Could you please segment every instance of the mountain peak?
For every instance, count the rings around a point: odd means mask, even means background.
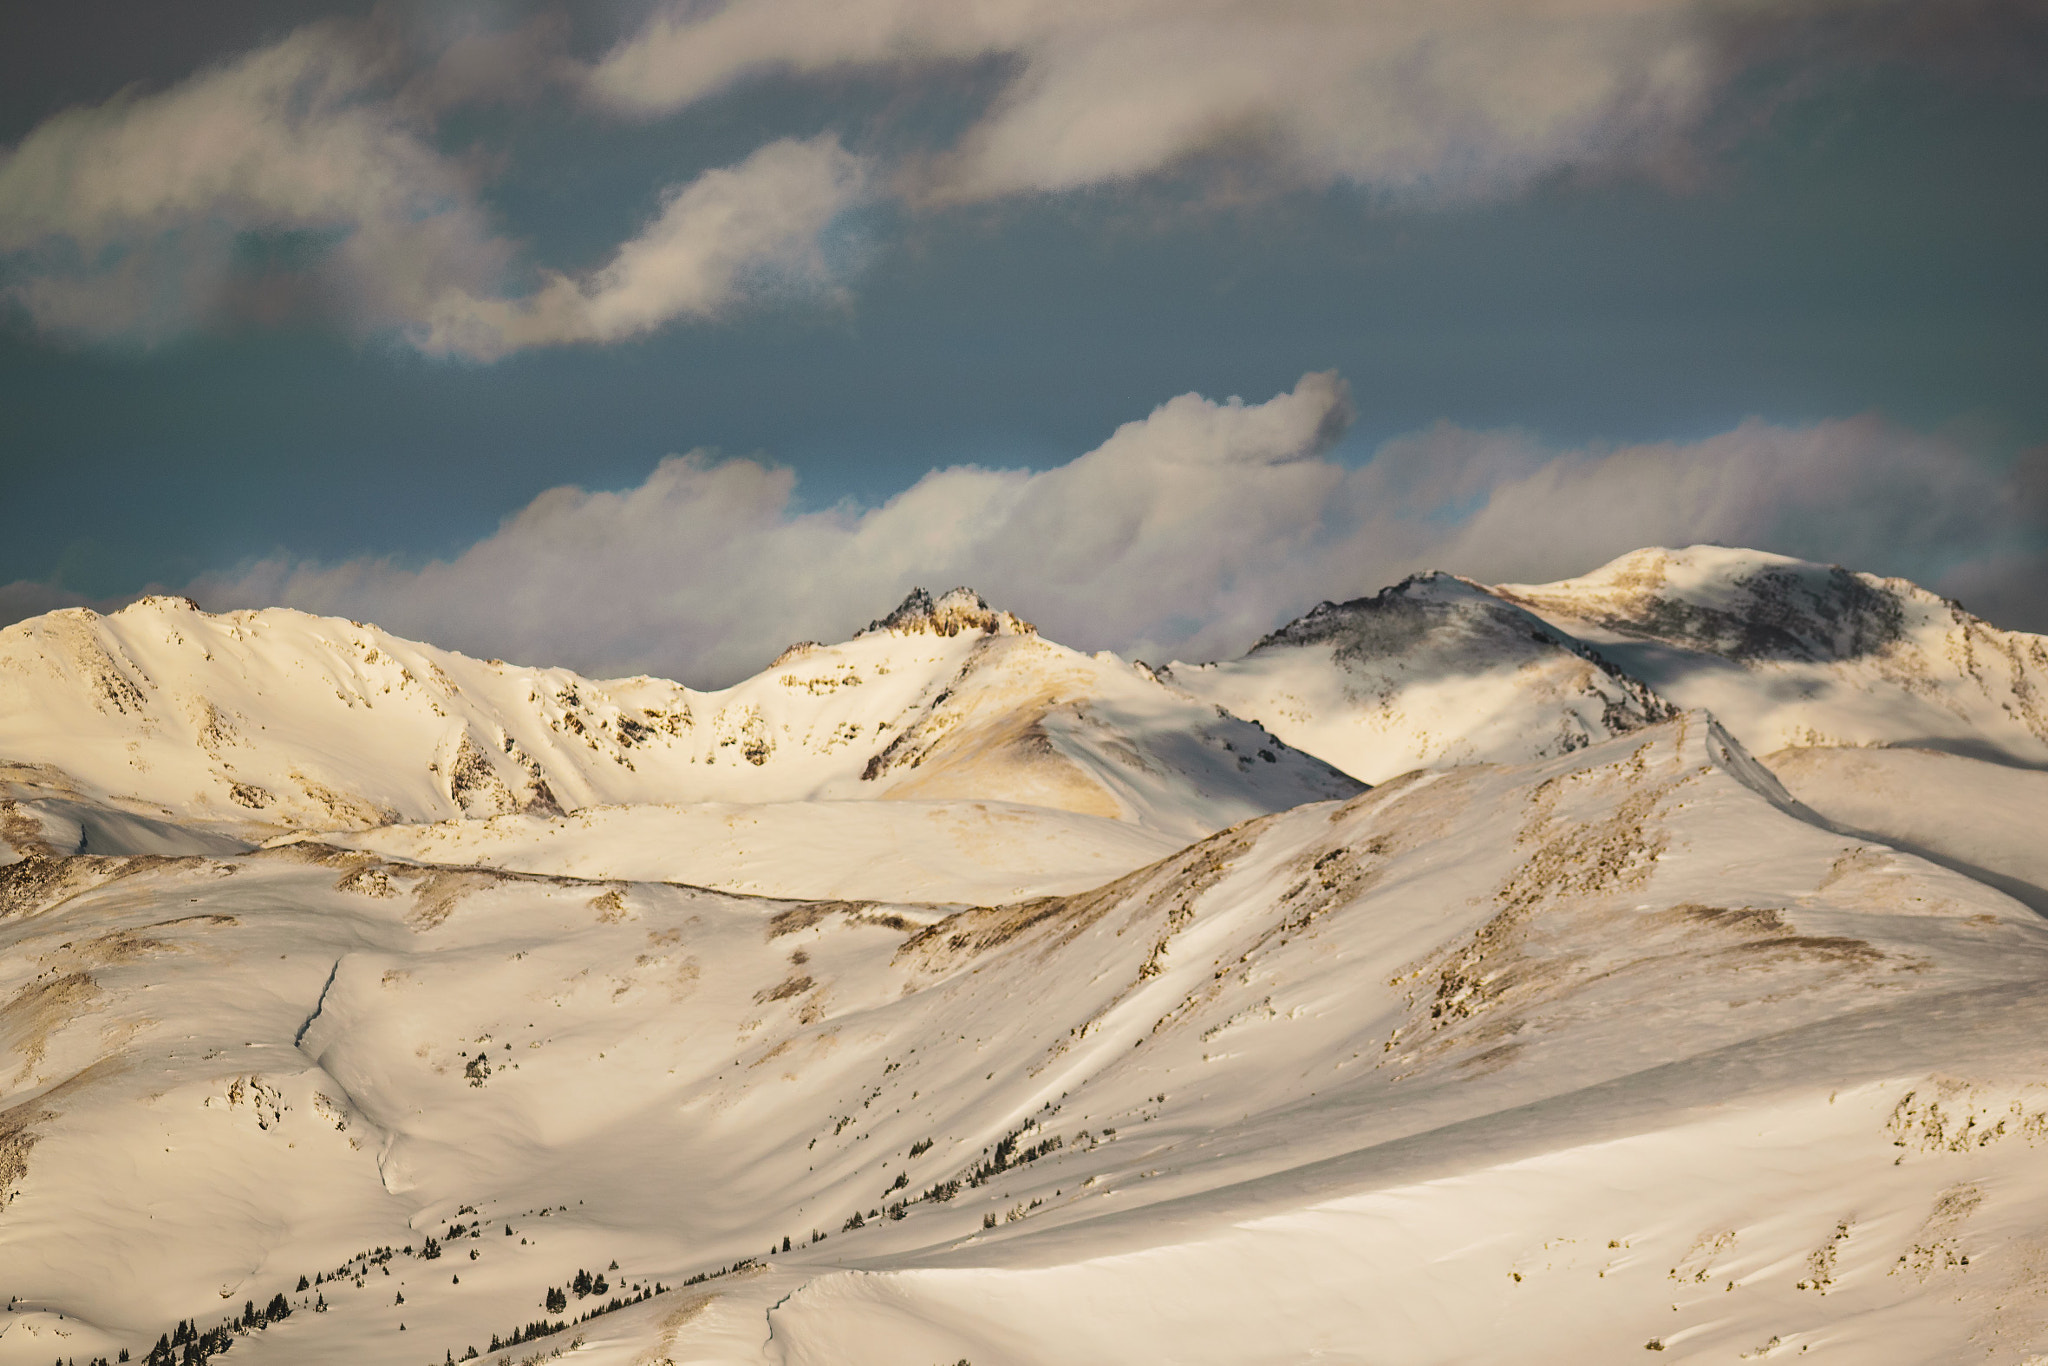
[[[915,587],[895,609],[884,618],[874,621],[858,635],[863,636],[884,631],[908,634],[956,635],[963,630],[978,630],[993,635],[1036,635],[1034,626],[1011,613],[990,607],[974,590],[963,586],[954,588],[936,599],[923,587]]]
[[[1399,651],[1426,629],[1429,621],[1457,611],[1490,611],[1499,614],[1513,611],[1478,584],[1441,570],[1413,575],[1370,596],[1341,602],[1325,601],[1257,641],[1247,657],[1278,648],[1313,644],[1339,637],[1385,636],[1390,629],[1400,637],[1376,642],[1383,652]]]

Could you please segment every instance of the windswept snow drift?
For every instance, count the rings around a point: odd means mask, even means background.
[[[1498,590],[1439,575],[1308,615],[1233,664],[1153,670],[1061,649],[966,592],[913,598],[845,645],[795,647],[760,676],[718,694],[477,661],[288,611],[211,616],[164,598],[106,617],[59,612],[0,633],[0,1157],[0,1365],[173,1355],[284,1363],[823,1363],[1239,1363],[1791,1359],[1910,1363],[2048,1353],[2048,923],[2029,909],[2048,797],[2030,770],[2042,650],[1910,588],[1760,555],[1650,551],[1568,584]]]

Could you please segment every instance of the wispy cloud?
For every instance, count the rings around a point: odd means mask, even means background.
[[[1557,168],[1611,162],[1654,148],[1697,117],[1720,75],[1707,7],[1692,0],[1386,0],[1366,7],[1343,0],[992,0],[967,6],[947,0],[735,0],[723,5],[672,4],[588,71],[585,86],[594,101],[628,115],[663,115],[765,74],[817,75],[862,67],[906,72],[996,56],[1015,62],[1015,76],[961,141],[922,167],[923,191],[944,198],[983,198],[1027,191],[1061,191],[1151,175],[1192,154],[1230,145],[1260,151],[1286,175],[1446,197],[1501,192]]]
[[[48,118],[0,160],[0,260],[6,264],[5,294],[51,334],[151,341],[285,298],[319,308],[361,331],[397,333],[429,352],[487,360],[526,346],[621,340],[678,319],[719,316],[754,294],[832,285],[818,237],[863,193],[864,167],[831,136],[769,143],[739,163],[666,188],[655,218],[602,267],[578,279],[554,272],[530,295],[505,292],[520,248],[500,232],[480,202],[478,169],[438,149],[430,116],[447,104],[492,95],[538,60],[547,31],[461,37],[426,71],[412,70],[371,32],[319,23],[156,94],[130,94]]]
[[[315,25],[154,95],[125,94],[97,107],[68,109],[37,126],[0,164],[0,251],[11,254],[12,294],[45,328],[74,335],[155,337],[183,329],[224,302],[238,259],[258,237],[292,234],[332,255],[368,316],[403,316],[419,305],[423,292],[454,279],[480,285],[502,267],[510,249],[490,234],[462,166],[438,153],[395,105],[374,95],[385,76],[375,53],[332,25]]]
[[[616,492],[552,489],[460,556],[415,569],[376,559],[326,565],[281,558],[194,586],[208,606],[283,603],[355,617],[471,651],[606,672],[656,672],[699,682],[730,681],[757,668],[794,638],[839,638],[886,610],[909,586],[969,583],[1071,645],[1191,659],[1233,653],[1317,599],[1365,594],[1412,571],[1440,567],[1488,581],[1536,581],[1572,574],[1640,545],[1720,540],[1876,569],[2038,602],[2040,519],[2013,498],[2011,476],[1972,458],[1954,443],[1867,417],[1791,428],[1752,421],[1703,440],[1557,451],[1523,433],[1441,426],[1390,442],[1356,467],[1331,455],[1352,414],[1346,386],[1333,374],[1314,374],[1264,404],[1178,396],[1067,464],[1037,472],[958,466],[933,471],[879,507],[797,511],[792,473],[754,461],[672,456],[638,487]]]
[[[665,192],[662,209],[639,235],[620,246],[606,265],[580,279],[552,272],[541,290],[524,298],[479,297],[459,287],[443,292],[407,330],[421,351],[487,360],[533,345],[615,341],[646,333],[681,317],[716,317],[743,299],[770,292],[829,291],[836,280],[820,241],[834,221],[863,198],[865,165],[829,135],[806,141],[781,140],[760,148],[736,166],[709,171]]]

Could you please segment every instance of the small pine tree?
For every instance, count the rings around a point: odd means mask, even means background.
[[[296,1290],[302,1292],[309,1288],[309,1281],[307,1277],[302,1274],[298,1281]]]

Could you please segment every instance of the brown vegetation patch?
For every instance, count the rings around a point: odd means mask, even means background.
[[[1567,776],[1578,780],[1616,770],[1631,790],[1603,820],[1559,824],[1552,815],[1561,780],[1548,779],[1530,794],[1532,812],[1517,843],[1536,846],[1494,894],[1500,910],[1463,944],[1450,952],[1436,970],[1437,987],[1428,1011],[1429,1028],[1438,1029],[1492,1007],[1523,982],[1550,975],[1551,969],[1531,963],[1524,953],[1527,923],[1544,906],[1563,899],[1591,900],[1642,886],[1668,842],[1668,834],[1648,825],[1660,804],[1679,783],[1643,784],[1645,744],[1623,762]]]
[[[458,904],[471,893],[515,879],[507,875],[481,869],[435,869],[426,873],[413,888],[414,907],[406,922],[418,931],[431,930],[446,921]]]
[[[1903,1270],[1922,1282],[1938,1272],[1970,1266],[1970,1257],[1961,1247],[1962,1226],[1983,1202],[1983,1191],[1972,1182],[1944,1189],[1937,1197],[1926,1219],[1915,1233],[1906,1251],[1899,1256],[1889,1274],[1897,1274]]]
[[[378,856],[315,841],[295,840],[258,849],[243,856],[249,859],[331,867],[353,871],[369,863],[379,862]]]
[[[21,855],[51,857],[58,855],[59,851],[48,842],[42,821],[35,813],[14,800],[0,800],[0,841]]]
[[[57,858],[39,854],[33,854],[0,868],[0,918],[18,915],[34,915],[106,879],[102,860],[87,857]]]
[[[39,1100],[26,1102],[0,1111],[0,1212],[10,1202],[16,1187],[26,1174],[28,1154],[39,1138],[33,1127],[55,1117],[56,1112],[43,1108]]]
[[[388,898],[397,895],[398,890],[392,883],[389,866],[373,856],[364,856],[361,865],[343,874],[334,885],[336,890],[377,898]]]
[[[720,1297],[714,1293],[700,1293],[683,1301],[661,1320],[658,1343],[634,1359],[633,1366],[675,1366],[672,1354],[677,1348],[682,1331]]]
[[[758,1004],[788,999],[809,990],[814,984],[813,979],[806,975],[799,974],[791,977],[775,986],[756,993],[754,999]]]
[[[36,1127],[58,1117],[60,1112],[49,1107],[72,1092],[119,1072],[121,1064],[110,1058],[103,1058],[35,1098],[0,1111],[0,1213],[4,1211],[27,1172],[29,1154],[39,1137]]]
[[[796,906],[771,918],[767,925],[766,938],[771,941],[782,936],[811,928],[834,914],[843,914],[856,921],[870,920],[865,914],[878,904],[870,901],[821,901]]]
[[[103,993],[89,972],[73,971],[59,975],[41,977],[20,987],[0,1010],[0,1032],[22,1060],[13,1080],[18,1083],[27,1080],[45,1057],[51,1036],[93,1005]]]
[[[2048,1138],[2048,1095],[2033,1087],[2039,1108],[2029,1109],[2026,1096],[2004,1096],[1956,1079],[1934,1078],[1928,1085],[1918,1086],[1903,1095],[1886,1121],[1894,1146],[1907,1151],[1962,1153],[2016,1136],[2031,1145]]]
[[[948,916],[913,935],[894,955],[897,964],[911,963],[923,971],[940,971],[962,958],[981,955],[1049,924],[1057,927],[1039,947],[1042,957],[1055,951],[1120,907],[1129,907],[1124,928],[1133,928],[1156,916],[1164,921],[1164,934],[1147,961],[1155,967],[1172,935],[1192,919],[1192,905],[1234,866],[1235,859],[1254,844],[1271,817],[1241,823],[1168,858],[1092,890],[1067,896],[1039,897],[998,907],[977,907]]]
[[[294,767],[288,774],[308,798],[326,810],[328,819],[322,823],[330,828],[351,829],[364,829],[397,822],[401,817],[396,808],[379,805],[367,799],[342,792],[308,777]]]

